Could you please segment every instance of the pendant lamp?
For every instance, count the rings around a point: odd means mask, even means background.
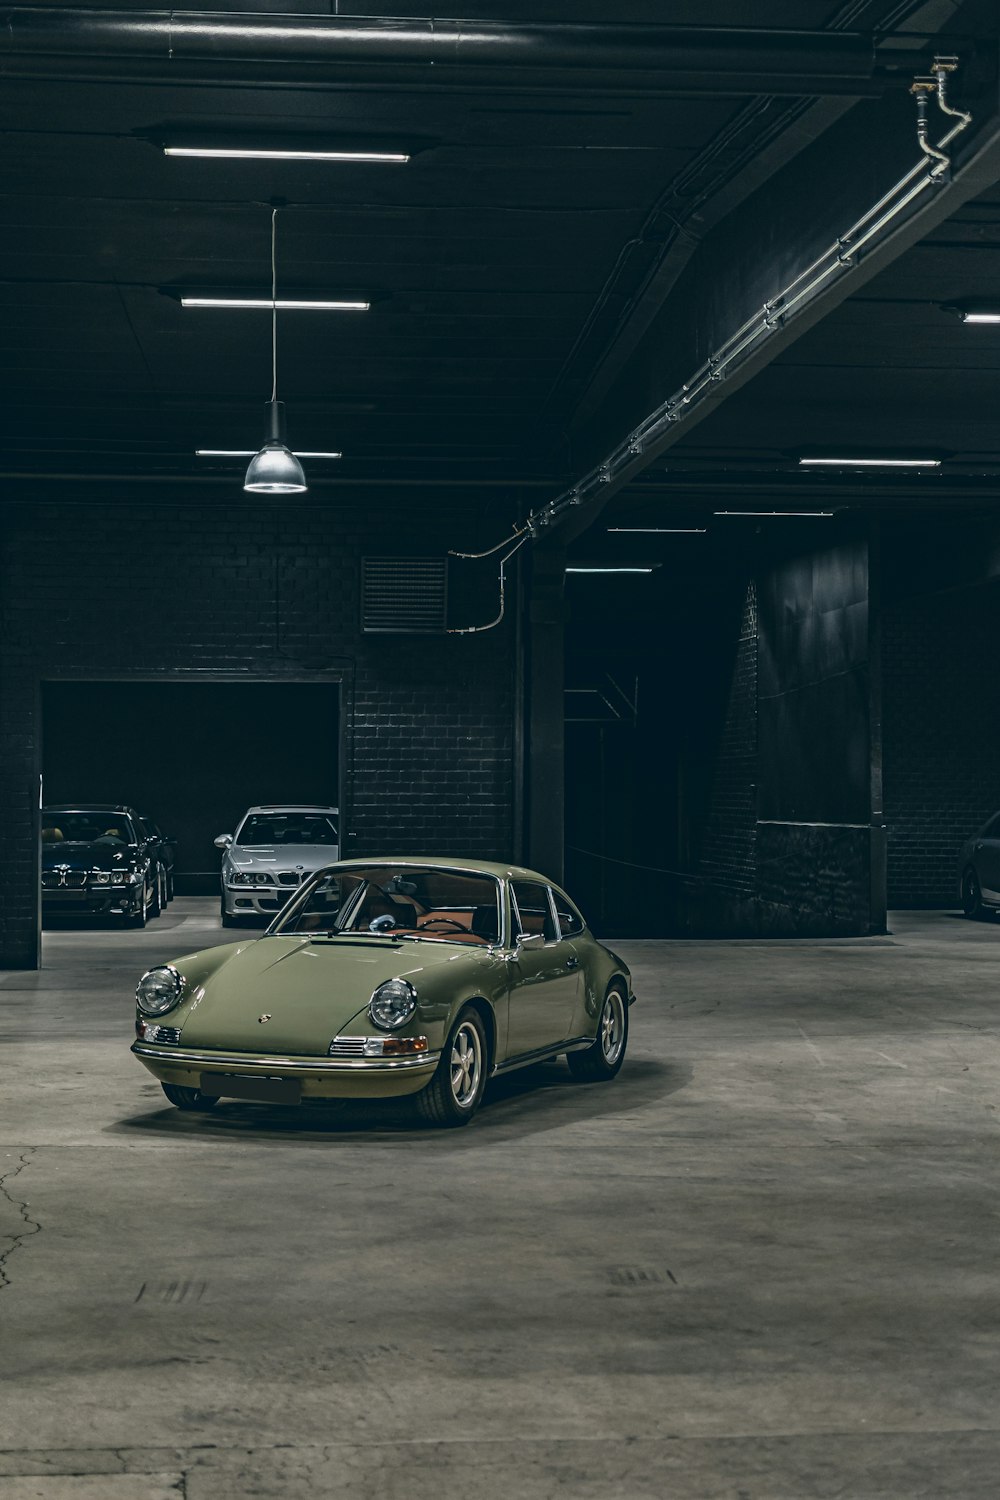
[[[286,444],[284,403],[277,400],[276,273],[276,257],[275,252],[277,210],[273,209],[272,215],[271,252],[272,286],[272,396],[267,405],[267,425],[264,445],[250,461],[244,481],[244,490],[253,493],[276,494],[300,493],[306,491],[307,485],[301,463]]]

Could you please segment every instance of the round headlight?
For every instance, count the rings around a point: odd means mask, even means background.
[[[394,1030],[403,1025],[412,1015],[416,1007],[417,999],[416,991],[406,980],[395,978],[381,985],[374,993],[369,1003],[369,1016],[375,1025],[384,1030]]]
[[[170,966],[163,966],[151,970],[143,975],[136,990],[136,999],[139,1010],[145,1015],[156,1016],[164,1014],[178,1004],[183,990],[184,980],[177,970]]]

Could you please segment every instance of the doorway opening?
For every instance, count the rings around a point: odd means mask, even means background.
[[[46,804],[121,803],[152,819],[175,844],[175,890],[183,896],[218,893],[220,856],[213,839],[233,830],[249,805],[287,803],[340,805],[341,747],[340,683],[59,681],[43,685],[43,798]]]

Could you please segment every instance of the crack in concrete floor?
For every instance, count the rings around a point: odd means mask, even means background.
[[[30,1162],[35,1148],[29,1148],[20,1155],[17,1167],[0,1177],[0,1194],[16,1211],[27,1228],[19,1234],[2,1236],[11,1242],[7,1249],[0,1253],[0,1292],[12,1284],[7,1268],[10,1258],[24,1243],[42,1230],[41,1224],[28,1213],[29,1201],[16,1198],[8,1191],[7,1184],[20,1176]]]

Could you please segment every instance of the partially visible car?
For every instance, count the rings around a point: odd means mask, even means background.
[[[186,955],[147,972],[138,983],[134,1054],[161,1083],[168,1100],[182,1110],[210,1110],[222,1097],[276,1104],[322,1099],[413,1097],[418,1115],[431,1125],[462,1126],[474,1116],[489,1078],[566,1053],[571,1074],[583,1082],[611,1081],[624,1062],[633,994],[630,971],[620,957],[597,941],[569,896],[537,872],[501,864],[441,859],[348,860],[316,872],[299,890],[263,936]]]
[[[959,897],[965,915],[971,918],[980,918],[1000,907],[1000,812],[993,815],[963,846],[959,858]]]
[[[245,917],[273,917],[316,870],[336,861],[339,856],[339,811],[335,806],[290,804],[251,806],[244,815],[233,835],[219,835],[214,845],[224,851],[220,879],[221,890],[220,911],[223,927],[234,927]]]
[[[145,828],[134,809],[124,804],[87,803],[50,805],[41,810],[41,881],[43,914],[58,911],[122,915],[130,926],[144,927],[148,919],[161,914],[166,877],[158,855],[158,842]]]
[[[157,823],[145,813],[140,813],[139,818],[143,826],[156,842],[158,858],[164,873],[164,904],[174,901],[175,890],[176,840],[165,835]]]

